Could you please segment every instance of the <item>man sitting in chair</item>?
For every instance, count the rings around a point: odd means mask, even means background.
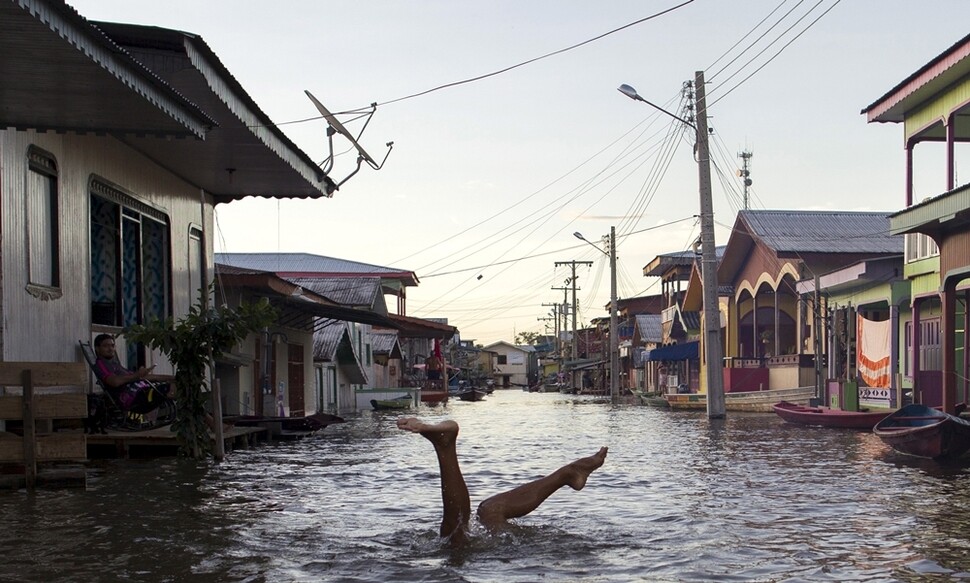
[[[120,405],[124,410],[139,413],[146,413],[158,407],[160,401],[169,396],[170,386],[166,383],[157,385],[145,380],[155,367],[139,367],[137,371],[131,371],[123,367],[117,360],[114,336],[107,334],[100,334],[94,338],[94,347],[97,358],[94,368],[95,373],[105,388],[116,395]]]

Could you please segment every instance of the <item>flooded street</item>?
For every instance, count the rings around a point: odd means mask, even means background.
[[[581,492],[562,489],[506,533],[491,536],[476,528],[472,545],[457,552],[442,545],[436,535],[441,512],[437,465],[429,442],[395,428],[396,413],[363,415],[308,439],[233,452],[223,464],[201,464],[177,459],[96,462],[87,490],[0,493],[1,581],[793,581],[922,581],[970,579],[970,461],[949,466],[897,456],[870,433],[788,425],[773,415],[729,413],[726,420],[710,421],[703,412],[681,413],[561,395],[498,391],[485,401],[419,409],[422,419],[453,418],[462,425],[457,448],[474,507],[486,497],[545,474],[570,461],[609,445],[609,457]]]

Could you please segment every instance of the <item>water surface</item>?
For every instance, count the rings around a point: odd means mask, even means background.
[[[93,463],[88,490],[0,493],[0,581],[450,581],[970,581],[970,459],[944,466],[895,454],[870,433],[788,425],[773,415],[730,413],[725,420],[708,420],[705,414],[622,406],[591,398],[500,390],[485,401],[418,410],[428,420],[451,418],[460,422],[459,454],[474,506],[484,498],[539,477],[606,444],[611,449],[606,463],[579,492],[564,488],[500,536],[476,530],[471,545],[457,552],[441,544],[436,534],[441,513],[437,465],[430,445],[419,436],[395,429],[396,413],[366,413],[308,439],[234,452],[221,464],[177,460],[112,460]]]

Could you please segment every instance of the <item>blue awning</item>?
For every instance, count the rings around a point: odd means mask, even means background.
[[[652,349],[649,353],[649,361],[671,361],[694,360],[698,359],[698,341],[694,341]]]

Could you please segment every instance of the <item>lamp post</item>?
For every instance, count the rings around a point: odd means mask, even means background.
[[[619,362],[617,296],[616,254],[615,233],[615,227],[611,227],[609,242],[609,253],[605,252],[589,241],[579,232],[574,233],[575,237],[589,244],[596,249],[609,257],[610,263],[611,287],[610,306],[610,391],[612,402],[617,403],[619,396]]]
[[[717,262],[715,244],[708,139],[704,78],[704,71],[696,71],[695,76],[695,97],[696,125],[685,120],[642,98],[633,87],[625,84],[617,88],[620,92],[634,100],[643,102],[695,129],[699,182],[702,258],[702,271],[704,326],[704,354],[706,363],[707,407],[709,418],[724,418],[725,408],[722,369],[722,349],[720,339],[720,313],[717,297]]]

